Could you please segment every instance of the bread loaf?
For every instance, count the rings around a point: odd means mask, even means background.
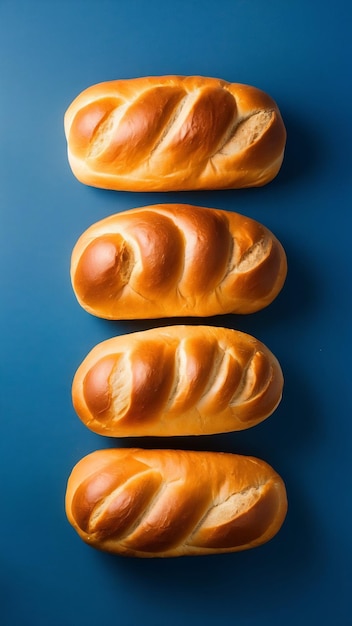
[[[96,433],[112,437],[195,435],[206,435],[246,429],[262,421],[273,412],[281,400],[283,385],[283,375],[277,359],[262,343],[248,334],[225,328],[186,325],[152,329],[114,337],[96,345],[83,361],[75,374],[72,387],[72,397],[75,410],[85,425]]]
[[[271,232],[256,221],[233,212],[180,204],[161,204],[129,210],[106,218],[89,227],[81,236],[74,247],[71,260],[71,278],[73,288],[80,305],[91,314],[108,319],[156,318],[178,316],[209,316],[228,313],[251,313],[265,307],[273,301],[280,291],[286,278],[287,264],[283,247]]]
[[[145,77],[99,83],[86,89],[73,100],[65,114],[64,125],[68,148],[68,157],[73,173],[83,184],[110,189],[130,191],[168,191],[239,188],[265,185],[276,176],[283,160],[286,132],[277,104],[264,92],[251,86],[227,82],[221,79],[193,76],[164,76],[160,77]]]
[[[283,523],[287,509],[286,490],[282,479],[269,465],[259,459],[220,452],[202,452],[171,450],[107,449],[94,452],[82,459],[74,468],[68,480],[66,496],[66,512],[69,521],[83,540],[91,546],[108,552],[135,557],[171,557],[233,552],[255,547],[268,541],[278,532]]]

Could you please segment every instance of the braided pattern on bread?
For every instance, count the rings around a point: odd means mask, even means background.
[[[72,387],[73,404],[78,415],[91,430],[107,436],[148,436],[200,435],[234,431],[251,427],[268,417],[275,409],[281,400],[283,384],[283,375],[278,361],[266,346],[248,334],[225,328],[186,325],[152,329],[115,337],[96,345],[81,364],[75,375]]]
[[[274,178],[281,166],[286,138],[286,131],[277,105],[267,94],[253,87],[205,77],[164,76],[141,78],[100,83],[85,90],[72,102],[65,115],[65,130],[68,146],[68,157],[73,172],[81,182],[99,187],[130,191],[159,191],[234,188],[263,185]]]
[[[95,452],[82,459],[73,470],[68,482],[66,496],[66,512],[70,522],[84,541],[99,549],[128,556],[149,557],[160,557],[207,554],[239,551],[259,545],[271,539],[278,531],[284,520],[287,508],[286,491],[282,480],[270,466],[258,459],[225,453],[169,450],[108,449]]]
[[[109,319],[154,318],[177,316],[208,316],[227,313],[251,313],[268,305],[277,296],[285,281],[287,269],[285,252],[276,237],[266,228],[254,220],[233,212],[179,204],[161,204],[127,211],[108,217],[93,225],[79,238],[72,252],[71,275],[73,288],[80,304],[92,314]]]

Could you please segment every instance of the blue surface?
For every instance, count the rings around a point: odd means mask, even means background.
[[[333,3],[301,0],[200,1],[29,1],[0,1],[0,156],[1,406],[0,623],[4,626],[162,626],[230,624],[245,626],[329,624],[344,626],[351,624],[351,402],[351,159],[350,2],[338,0]],[[242,212],[264,223],[275,232],[286,248],[289,265],[288,281],[278,299],[266,311],[246,317],[229,316],[206,321],[247,331],[265,342],[279,358],[286,377],[283,402],[273,416],[258,427],[242,433],[191,440],[167,441],[168,445],[231,451],[256,455],[270,462],[286,480],[290,511],[277,538],[259,549],[231,555],[147,561],[123,559],[100,553],[83,544],[66,520],[63,503],[67,477],[72,467],[85,453],[115,443],[88,432],[73,412],[70,395],[71,379],[80,361],[94,344],[117,333],[149,327],[147,322],[109,322],[91,317],[77,305],[69,281],[70,252],[80,233],[93,222],[115,212],[157,201],[181,201]],[[170,73],[207,75],[256,85],[276,98],[288,129],[288,144],[283,168],[275,181],[263,189],[209,193],[155,194],[114,193],[85,187],[73,178],[67,162],[62,116],[72,99],[85,87],[103,80]]]

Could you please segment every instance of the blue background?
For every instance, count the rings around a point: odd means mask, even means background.
[[[350,612],[352,548],[351,541],[351,274],[350,263],[351,237],[351,13],[349,1],[266,0],[80,1],[0,0],[0,272],[1,386],[0,623],[6,626],[140,626],[231,624],[242,625],[352,624]],[[185,202],[243,212],[270,227],[286,247],[289,269],[286,285],[277,300],[265,311],[245,317],[227,316],[205,321],[250,332],[266,343],[279,358],[286,378],[282,404],[270,419],[247,432],[197,439],[167,440],[166,446],[221,450],[257,455],[272,464],[286,481],[290,510],[281,532],[266,546],[238,554],[161,560],[131,560],[100,553],[82,543],[65,518],[64,497],[67,477],[76,461],[95,448],[131,443],[104,439],[86,430],[74,413],[69,392],[74,371],[88,351],[98,342],[113,335],[173,321],[109,322],[87,315],[76,302],[69,280],[70,253],[77,238],[90,224],[114,212],[160,201]],[[111,192],[85,187],[74,178],[68,166],[62,116],[73,98],[85,87],[104,80],[171,73],[207,75],[252,84],[270,93],[279,104],[288,130],[286,157],[280,175],[266,188],[239,191],[148,194]],[[164,445],[159,441],[132,441],[131,444]]]

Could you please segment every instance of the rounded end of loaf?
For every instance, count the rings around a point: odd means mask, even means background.
[[[98,450],[81,459],[73,469],[67,483],[65,506],[68,520],[83,541],[95,548],[120,555],[145,558],[191,556],[236,552],[260,546],[273,538],[281,529],[287,513],[287,495],[284,482],[274,469],[262,460],[228,453],[169,450],[145,450],[134,448]]]
[[[120,384],[112,393],[113,387],[113,383],[111,378],[121,356],[117,354],[103,354],[99,359],[87,367],[85,359],[75,373],[72,384],[71,393],[73,407],[77,415],[88,429],[99,434],[110,434],[111,411],[113,411],[113,395],[120,393],[121,398],[123,387],[128,385]],[[127,392],[125,392],[123,396],[127,402]],[[99,426],[97,430],[97,423]]]
[[[267,308],[278,296],[284,287],[288,270],[288,265],[286,253],[281,243],[272,233],[261,226],[262,234],[256,237],[253,244],[245,252],[237,265],[233,287],[234,293],[239,294],[236,304],[236,308],[232,309],[231,313],[251,314]],[[254,224],[255,230],[258,225]]]
[[[236,100],[239,116],[237,121],[228,141],[212,158],[208,166],[218,171],[219,178],[223,177],[223,188],[229,189],[255,187],[261,187],[273,181],[280,171],[284,158],[287,136],[286,128],[279,107],[273,98],[262,90],[249,85],[235,83],[229,84],[228,88]],[[209,176],[209,172],[205,169],[204,176],[204,185]]]
[[[75,294],[78,300],[83,307],[97,315],[105,316],[105,303],[114,300],[118,300],[121,292],[128,282],[133,265],[133,252],[124,239],[118,234],[111,233],[98,237],[88,243],[80,255],[76,246],[73,251],[71,266],[75,265],[74,274],[71,270],[71,278]]]

